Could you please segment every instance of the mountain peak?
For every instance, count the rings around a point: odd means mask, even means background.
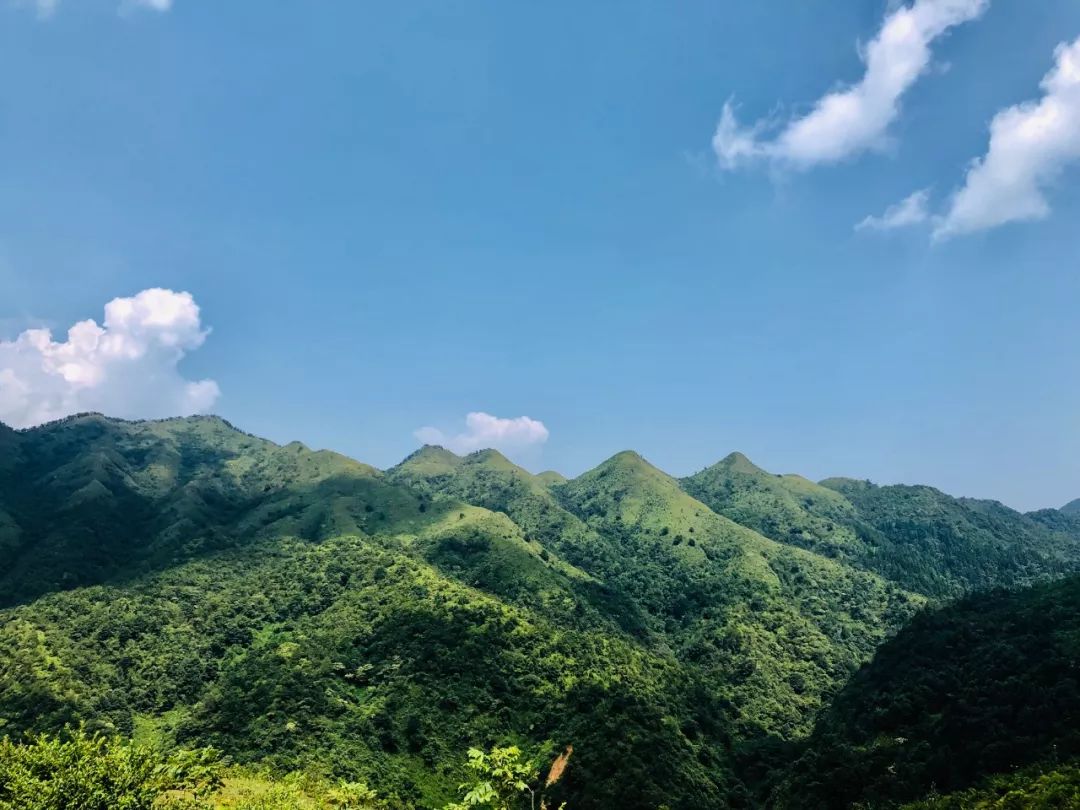
[[[628,483],[633,481],[642,482],[648,481],[657,482],[663,482],[668,485],[677,486],[673,479],[666,473],[653,465],[638,453],[631,450],[626,450],[615,454],[596,467],[584,473],[575,480],[588,480],[601,477],[621,480]]]
[[[877,488],[877,485],[866,479],[858,479],[847,477],[840,476],[823,479],[817,483],[821,486],[843,494],[847,491],[863,491]]]
[[[752,462],[746,455],[738,451],[734,451],[722,459],[716,466],[724,467],[732,471],[752,473],[765,473],[765,471]]]
[[[468,454],[465,458],[466,462],[503,467],[510,466],[516,466],[504,455],[499,451],[493,448],[484,448]]]
[[[409,455],[391,470],[407,470],[427,476],[449,473],[460,465],[464,461],[461,457],[439,445],[426,444]]]
[[[1059,511],[1065,514],[1071,515],[1080,516],[1080,497],[1064,505]]]
[[[631,450],[625,450],[617,453],[612,456],[600,465],[602,467],[610,465],[613,466],[644,466],[653,467],[645,458],[635,451]]]

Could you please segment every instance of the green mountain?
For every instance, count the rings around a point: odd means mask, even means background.
[[[563,505],[614,546],[616,563],[609,571],[597,572],[618,589],[633,596],[684,658],[699,668],[705,681],[734,704],[741,736],[789,739],[806,732],[813,714],[838,686],[887,634],[907,620],[921,600],[876,577],[768,539],[717,514],[682,490],[677,481],[628,451],[554,490]]]
[[[998,586],[1023,586],[1080,569],[1080,532],[1059,532],[1036,520],[994,501],[952,497],[928,486],[876,486],[868,482],[832,478],[821,483],[843,495],[854,505],[862,521],[873,529],[874,554],[867,563],[883,575],[918,592],[941,597],[956,596],[972,590]]]
[[[452,499],[431,500],[343,457],[254,439],[213,418],[130,424],[90,415],[16,435],[21,461],[6,471],[4,496],[19,532],[0,593],[10,608],[1,615],[0,733],[53,729],[74,720],[169,741],[215,743],[240,761],[264,761],[285,769],[312,767],[376,782],[407,806],[439,806],[454,794],[461,752],[472,743],[499,740],[575,742],[580,748],[567,787],[579,807],[605,807],[614,791],[632,790],[642,808],[682,794],[687,807],[712,807],[729,792],[727,707],[690,680],[670,651],[641,644],[620,628],[598,582],[529,538],[507,516]],[[683,732],[694,721],[694,739]]]
[[[837,478],[816,484],[796,475],[771,475],[737,452],[713,466],[683,480],[684,489],[720,513],[779,542],[800,547],[876,573],[906,589],[939,600],[985,587],[1023,585],[1080,569],[1080,526],[1055,516],[1054,520],[1024,515],[992,501],[953,498],[933,488],[921,486],[876,486],[868,482]]]
[[[1040,769],[1080,756],[1080,576],[1017,591],[1000,590],[975,595],[935,612],[921,614],[895,638],[882,646],[871,663],[854,677],[820,721],[782,794],[785,807],[848,808],[858,802],[878,808],[917,799],[931,792],[952,793],[1026,765],[1037,769],[1029,781],[1044,779]],[[1016,798],[1004,807],[1032,807]],[[1014,789],[1028,777],[1005,779]],[[981,806],[972,804],[931,804],[927,806]],[[972,795],[994,791],[988,788],[975,790]]]
[[[853,505],[840,493],[796,475],[775,475],[762,470],[741,453],[733,453],[716,464],[681,481],[684,489],[719,513],[776,541],[808,549],[828,557],[852,562],[870,558],[872,551],[868,536],[872,530],[862,524]]]
[[[889,632],[903,624],[921,600],[873,576],[774,542],[717,514],[682,490],[678,482],[631,452],[621,453],[581,477],[562,484],[548,484],[488,450],[460,459],[439,448],[425,448],[389,473],[391,479],[407,483],[425,494],[463,499],[508,514],[523,530],[596,579],[620,605],[627,604],[625,629],[652,644],[672,650],[700,682],[733,706],[738,736],[789,739],[807,732],[813,713]]]
[[[572,743],[574,760],[557,788],[573,809],[754,807],[759,783],[775,778],[858,668],[928,600],[986,584],[1025,582],[1070,570],[1075,536],[1063,514],[1022,516],[990,503],[956,500],[924,488],[890,488],[769,475],[738,455],[680,482],[629,451],[570,481],[555,473],[531,474],[490,449],[463,457],[425,446],[386,473],[331,452],[259,440],[212,416],[130,423],[90,414],[17,433],[0,425],[0,736],[58,729],[77,722],[169,746],[215,745],[237,762],[367,782],[397,807],[443,807],[463,779],[462,754],[469,746],[515,743],[546,757]]]
[[[1059,509],[1064,514],[1072,516],[1080,516],[1080,499],[1075,499]]]
[[[6,517],[0,547],[0,605],[28,600],[47,592],[103,582],[119,574],[160,569],[200,554],[287,532],[315,538],[372,528],[416,510],[415,498],[387,487],[375,469],[330,452],[311,452],[298,443],[282,447],[239,431],[215,416],[147,422],[122,422],[95,415],[68,418],[32,431],[4,434],[6,450],[0,472],[0,508]]]

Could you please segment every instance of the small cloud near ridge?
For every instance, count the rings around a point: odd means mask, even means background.
[[[492,448],[508,453],[515,453],[541,446],[548,440],[549,432],[543,422],[524,416],[513,418],[500,418],[484,412],[470,412],[465,419],[465,431],[450,435],[430,425],[414,430],[414,436],[423,443],[442,446],[457,453],[469,453],[477,450]]]

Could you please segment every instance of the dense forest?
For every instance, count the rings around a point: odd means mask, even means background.
[[[1077,796],[1080,625],[1080,509],[1020,513],[993,502],[952,498],[934,489],[770,474],[737,453],[685,480],[673,478],[629,451],[574,479],[527,472],[490,449],[462,457],[427,446],[385,472],[330,452],[260,440],[213,416],[131,423],[88,413],[22,432],[0,426],[0,739],[0,807],[418,807],[681,808],[830,807],[1071,807],[1060,798]]]

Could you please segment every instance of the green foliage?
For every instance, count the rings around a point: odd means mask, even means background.
[[[773,475],[753,465],[745,456],[735,453],[713,466],[681,481],[685,489],[712,509],[779,542],[804,548],[876,573],[906,589],[939,600],[990,587],[1024,585],[1080,569],[1080,521],[1067,522],[1056,509],[1025,516],[996,502],[951,497],[927,486],[874,486],[868,482],[836,478],[815,484],[797,475]]]
[[[467,766],[471,774],[471,781],[459,785],[459,791],[463,794],[462,801],[448,804],[444,810],[466,810],[470,808],[481,808],[485,810],[514,810],[518,808],[534,808],[536,804],[537,782],[539,778],[539,770],[535,762],[528,761],[517,746],[502,747],[494,747],[488,752],[475,748],[469,749]]]
[[[40,735],[23,744],[14,743],[8,738],[0,739],[0,810],[149,810],[172,790],[195,795],[212,791],[220,785],[216,753],[209,751],[181,751],[166,757],[151,749],[77,729],[58,737]]]
[[[870,550],[865,565],[910,589],[937,598],[952,598],[974,590],[1003,586],[1017,587],[1080,570],[1080,527],[1063,531],[1029,515],[1023,515],[996,502],[951,497],[927,486],[878,486],[848,479],[833,479],[821,483],[841,494],[853,504],[859,516],[858,530],[863,533]]]
[[[1060,767],[1039,767],[1012,774],[994,776],[978,787],[945,796],[935,796],[904,806],[903,810],[1069,810],[1080,807],[1080,767],[1074,764]]]
[[[999,591],[973,596],[940,611],[921,615],[893,640],[882,647],[871,664],[854,677],[822,719],[783,792],[790,797],[789,807],[816,800],[815,806],[841,808],[857,801],[883,803],[917,799],[935,787],[942,791],[961,791],[987,776],[1025,765],[1080,756],[1080,678],[1080,578],[1074,578],[1015,592]]]
[[[387,806],[366,784],[340,781],[330,785],[323,779],[306,774],[290,773],[279,779],[269,775],[238,772],[229,775],[220,789],[203,800],[186,805],[181,799],[174,810],[273,810],[384,810]]]
[[[853,505],[839,493],[796,475],[773,475],[761,469],[740,453],[733,453],[720,462],[692,476],[682,479],[683,488],[715,511],[776,541],[810,550],[827,557],[860,564],[872,557],[865,539],[866,532]],[[868,570],[877,570],[871,565],[867,565]]]

